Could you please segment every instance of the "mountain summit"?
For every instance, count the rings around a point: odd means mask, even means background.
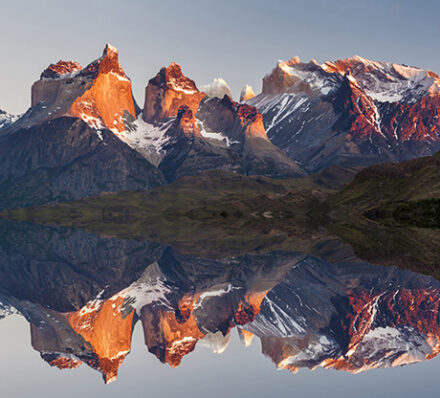
[[[398,161],[433,154],[440,149],[440,123],[437,116],[440,103],[440,81],[438,76],[431,71],[394,63],[376,62],[356,56],[351,58],[320,64],[313,60],[308,63],[302,62],[296,57],[286,61],[279,61],[273,71],[264,77],[262,93],[248,102],[256,106],[263,115],[269,137],[274,144],[286,151],[288,155],[312,172],[336,163],[346,165],[365,165],[388,161]]]
[[[33,84],[31,108],[15,126],[15,128],[32,126],[50,120],[65,116],[80,118],[93,128],[98,129],[106,128],[117,133],[125,130],[124,119],[129,118],[135,119],[135,104],[132,94],[131,82],[125,74],[118,60],[118,50],[107,43],[101,57],[83,68],[77,62],[69,61],[60,61],[55,64],[51,64],[41,75],[40,79]]]

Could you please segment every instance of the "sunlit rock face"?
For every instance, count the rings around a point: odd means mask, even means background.
[[[199,91],[194,81],[183,75],[180,65],[173,63],[166,68],[162,68],[156,76],[148,82],[145,92],[145,100],[143,112],[143,118],[145,122],[152,123],[157,123],[177,115],[179,108],[183,105],[188,106],[193,113],[196,114],[201,99],[206,95]]]
[[[214,131],[221,131],[225,133],[230,140],[242,141],[247,137],[259,137],[268,140],[263,123],[263,118],[256,108],[245,104],[240,104],[234,101],[229,96],[225,96],[221,99],[215,98],[211,98],[204,100],[197,115],[198,118],[202,121],[204,128]]]
[[[32,85],[32,106],[26,117],[20,122],[23,126],[64,116],[76,117],[82,119],[92,127],[99,129],[107,128],[117,133],[125,130],[125,119],[136,119],[135,107],[130,80],[126,76],[118,60],[118,53],[117,49],[108,44],[105,48],[102,57],[94,61],[83,69],[78,63],[70,61],[60,61],[56,64],[52,64],[41,74],[41,78]]]
[[[316,171],[334,164],[361,166],[388,161],[398,161],[432,154],[440,150],[440,126],[437,115],[440,83],[439,77],[430,71],[404,65],[376,62],[358,57],[320,64],[313,60],[308,63],[301,62],[297,57],[287,61],[280,61],[272,71],[263,78],[263,92],[248,102],[257,107],[263,116],[268,135],[272,142],[310,171]]]
[[[98,359],[98,368],[103,374],[106,382],[110,382],[116,379],[119,366],[130,351],[134,311],[123,314],[123,308],[124,298],[117,296],[103,302],[92,302],[78,311],[73,313],[67,314],[67,318],[73,330],[83,337],[86,342],[89,343]]]

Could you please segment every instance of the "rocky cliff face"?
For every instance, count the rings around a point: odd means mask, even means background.
[[[398,161],[432,154],[440,150],[439,127],[436,108],[439,100],[439,78],[433,72],[397,64],[373,62],[359,57],[319,64],[315,60],[305,64],[297,58],[278,63],[274,70],[263,79],[263,92],[248,102],[256,106],[263,115],[268,134],[272,142],[310,171],[320,170],[332,164],[355,165],[364,165],[388,161]]]
[[[277,178],[301,176],[305,174],[302,169],[269,141],[263,123],[263,118],[256,108],[247,104],[238,104],[226,95],[222,100],[215,98],[207,99],[202,101],[197,115],[202,127],[202,135],[209,139],[222,141],[233,151],[241,157],[245,174],[251,175],[260,174]]]

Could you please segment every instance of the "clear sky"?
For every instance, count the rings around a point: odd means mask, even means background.
[[[84,66],[100,56],[106,41],[119,48],[121,63],[133,82],[135,98],[142,106],[145,83],[163,66],[175,61],[181,64],[186,75],[194,79],[198,85],[206,84],[216,77],[223,77],[230,85],[236,98],[244,84],[251,84],[256,92],[261,91],[261,78],[272,69],[278,59],[287,59],[297,55],[304,60],[315,59],[320,62],[358,55],[376,60],[403,63],[440,72],[439,40],[440,36],[440,2],[435,0],[216,0],[154,1],[146,0],[0,0],[0,46],[2,55],[0,66],[0,108],[13,113],[25,112],[30,103],[30,87],[46,66],[61,59],[78,61]]]

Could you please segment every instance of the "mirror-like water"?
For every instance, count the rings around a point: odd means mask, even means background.
[[[178,394],[186,396],[279,396],[293,393],[308,397],[356,395],[362,397],[414,396],[422,383],[425,393],[434,395],[440,345],[440,282],[435,278],[398,267],[373,265],[355,257],[351,251],[330,242],[319,257],[301,252],[272,251],[201,258],[157,243],[108,238],[77,230],[6,222],[0,242],[0,288],[1,372],[7,382],[1,383],[0,392],[3,396],[63,396],[91,395],[118,396],[129,389],[131,396],[159,395],[166,397]]]

